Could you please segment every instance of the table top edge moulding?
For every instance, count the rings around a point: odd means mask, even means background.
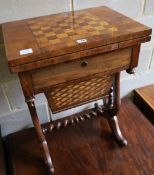
[[[45,135],[48,132],[53,132],[63,127],[67,127],[92,118],[108,113],[107,121],[118,143],[122,146],[127,146],[127,141],[123,136],[120,130],[117,117],[120,107],[120,72],[125,70],[130,74],[134,73],[134,69],[138,64],[141,43],[150,41],[152,29],[129,18],[107,7],[97,7],[88,9],[45,16],[17,21],[6,23],[2,25],[4,39],[4,43],[10,71],[18,74],[27,105],[33,122],[44,160],[48,168],[50,174],[54,173],[54,169]],[[99,106],[97,102],[89,112],[83,111],[83,115],[76,115],[64,118],[60,121],[56,122],[51,121],[48,128],[43,128],[40,123],[35,104],[35,95],[39,93],[44,93],[47,99],[48,104],[52,112],[55,113],[72,108],[101,99],[103,105]]]
[[[44,64],[40,61],[45,60],[51,63],[47,63],[45,64],[56,64],[64,60],[61,57],[65,55],[66,58],[65,61],[69,61],[71,58],[74,59],[78,58],[80,53],[84,56],[86,50],[90,51],[89,55],[92,55],[98,51],[91,51],[91,49],[99,50],[99,52],[105,52],[119,48],[121,44],[124,45],[124,41],[130,42],[133,45],[132,41],[137,40],[141,43],[150,40],[149,36],[152,30],[150,28],[143,25],[106,7],[98,7],[84,10],[75,11],[73,14],[71,12],[67,12],[55,15],[51,15],[34,18],[12,22],[7,23],[3,24],[3,28],[5,47],[9,65],[12,72],[25,71],[26,69],[19,69],[20,65],[26,65],[30,68],[34,62],[38,61],[39,67]],[[21,54],[20,52],[27,49],[31,49],[30,53],[25,54]],[[83,39],[87,42],[81,44],[77,41]],[[99,26],[95,25],[99,23]],[[73,56],[69,54],[73,54]]]

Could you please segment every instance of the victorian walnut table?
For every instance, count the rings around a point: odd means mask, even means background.
[[[54,172],[51,158],[45,136],[45,133],[88,119],[104,112],[108,113],[110,117],[107,118],[110,126],[118,141],[122,145],[127,145],[127,141],[122,136],[118,123],[117,116],[120,105],[120,71],[125,70],[129,73],[134,73],[133,68],[137,67],[141,43],[149,41],[152,30],[145,26],[106,7],[99,7],[79,11],[63,13],[17,21],[3,24],[2,28],[3,30],[4,41],[9,67],[12,73],[18,73],[21,84],[25,97],[34,125],[41,148],[44,159],[48,167],[50,173]],[[99,99],[103,99],[103,106],[99,106],[96,102],[94,109],[90,112],[63,119],[61,122],[53,122],[46,128],[41,127],[36,111],[34,94],[44,93],[47,99],[52,112],[55,113],[84,104]]]

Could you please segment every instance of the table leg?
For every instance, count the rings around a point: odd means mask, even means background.
[[[125,139],[124,138],[120,130],[119,124],[118,121],[117,115],[119,111],[121,101],[120,100],[120,73],[118,73],[115,75],[115,79],[114,86],[111,87],[109,95],[108,108],[109,113],[110,117],[108,117],[108,122],[117,140],[122,146],[126,146],[127,144],[127,140]]]
[[[127,140],[125,139],[124,138],[122,134],[118,123],[118,119],[117,116],[115,116],[110,118],[109,117],[108,122],[116,138],[120,145],[125,146],[127,145]]]
[[[54,171],[54,170],[51,158],[48,147],[47,142],[43,133],[39,119],[37,115],[37,113],[35,105],[35,99],[33,94],[33,90],[32,86],[31,79],[30,75],[22,73],[19,76],[21,83],[23,91],[25,96],[26,102],[28,106],[34,126],[38,139],[39,143],[40,143],[41,149],[46,165],[48,166],[49,172],[51,175]]]

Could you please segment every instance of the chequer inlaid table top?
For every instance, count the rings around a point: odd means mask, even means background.
[[[68,12],[40,17],[23,20],[16,21],[3,24],[3,32],[5,44],[6,51],[8,62],[10,66],[16,66],[34,62],[35,61],[39,61],[45,59],[52,58],[57,59],[55,57],[77,52],[89,49],[107,45],[114,43],[117,43],[122,41],[144,37],[151,34],[151,29],[123,15],[119,13],[114,11],[107,7],[99,7],[76,11],[74,13]]]
[[[77,40],[82,39],[88,39],[91,37],[105,35],[109,34],[114,35],[115,32],[118,32],[118,28],[113,25],[112,25],[96,16],[88,12],[82,11],[78,13],[73,15],[74,14],[70,14],[64,13],[66,14],[54,16],[54,18],[51,16],[34,19],[27,21],[28,24],[40,47],[52,47],[58,45],[64,45],[68,47],[77,44]]]

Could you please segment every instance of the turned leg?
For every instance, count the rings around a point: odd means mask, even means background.
[[[128,145],[127,144],[126,138],[125,140],[120,130],[119,124],[118,121],[117,115],[119,111],[120,105],[120,73],[118,73],[115,75],[115,79],[114,86],[112,86],[109,93],[108,108],[109,115],[108,120],[109,126],[111,127],[112,131],[114,134],[116,138],[116,139],[120,145],[124,146]]]
[[[51,158],[48,147],[45,137],[43,133],[39,119],[37,115],[36,109],[34,101],[35,101],[35,99],[33,95],[33,90],[31,80],[31,76],[27,73],[20,73],[19,75],[23,91],[25,96],[26,102],[28,106],[34,126],[41,149],[46,165],[48,166],[49,172],[51,175],[54,171],[54,170]]]
[[[40,143],[41,149],[44,159],[45,162],[48,167],[49,171],[50,174],[54,173],[54,170],[51,158],[48,147],[45,137],[42,130],[41,125],[38,118],[35,106],[34,99],[35,98],[29,98],[31,99],[26,99],[27,104],[30,112],[33,123],[35,128],[39,143]]]

